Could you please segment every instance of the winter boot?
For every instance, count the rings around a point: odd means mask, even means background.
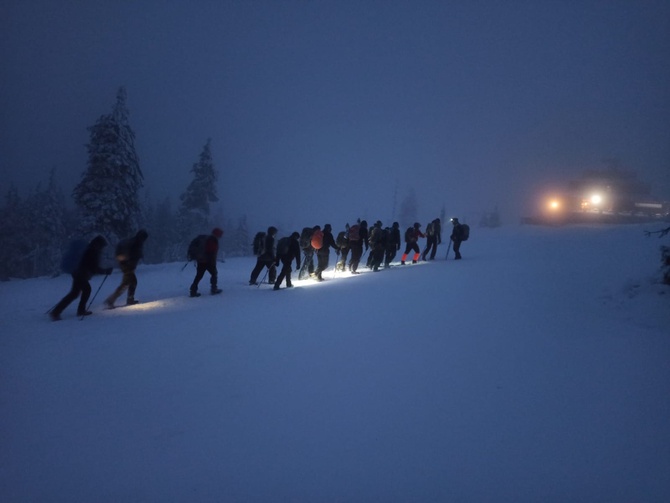
[[[133,298],[135,297],[128,297],[127,300],[126,305],[129,306],[134,305],[139,303],[139,301],[135,299]]]
[[[211,294],[214,295],[222,293],[222,289],[221,289],[214,287],[211,290]]]

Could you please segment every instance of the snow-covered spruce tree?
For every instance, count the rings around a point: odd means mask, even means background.
[[[80,182],[73,191],[74,199],[81,213],[80,230],[85,236],[100,233],[115,242],[137,231],[141,218],[141,208],[139,200],[139,190],[143,184],[143,178],[134,144],[135,136],[129,124],[125,88],[121,87],[118,91],[116,101],[111,114],[101,116],[93,126],[88,128],[90,135],[90,141],[88,145],[88,166]]]
[[[182,243],[187,243],[195,234],[208,232],[211,226],[210,217],[210,203],[218,201],[217,190],[217,173],[214,166],[211,153],[211,139],[208,139],[196,163],[192,167],[193,178],[185,191],[180,197],[181,204],[178,215],[179,227],[179,232]]]

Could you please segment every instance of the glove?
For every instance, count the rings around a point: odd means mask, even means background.
[[[108,267],[110,268],[105,269],[104,273],[106,274],[104,275],[110,275],[113,271],[113,267]]]

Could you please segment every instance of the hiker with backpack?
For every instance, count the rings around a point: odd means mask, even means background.
[[[469,238],[469,226],[466,224],[461,224],[457,218],[452,218],[451,221],[453,225],[452,232],[450,238],[453,243],[453,249],[455,253],[455,260],[461,259],[460,249],[461,243]]]
[[[267,230],[261,246],[257,249],[258,254],[257,261],[255,266],[251,273],[249,285],[258,285],[257,281],[261,271],[266,267],[268,268],[268,278],[270,284],[274,284],[276,280],[276,267],[275,262],[276,258],[275,253],[275,236],[277,232],[277,228],[271,225]]]
[[[284,237],[279,240],[277,247],[276,267],[282,264],[282,268],[275,282],[273,289],[278,291],[282,282],[286,277],[286,288],[292,288],[291,274],[292,270],[291,265],[294,259],[296,263],[296,271],[301,268],[300,259],[301,253],[299,241],[300,235],[298,232],[293,232],[290,237]]]
[[[318,281],[323,281],[322,273],[329,266],[329,260],[330,248],[333,248],[339,256],[340,251],[335,242],[335,240],[332,234],[332,226],[329,224],[325,224],[323,231],[319,230],[315,230],[312,239],[312,247],[316,250],[317,258],[317,267],[315,271],[315,276]]]
[[[349,242],[351,253],[351,258],[349,264],[349,269],[352,274],[359,274],[357,270],[358,267],[363,254],[363,247],[367,251],[369,246],[368,243],[368,225],[365,220],[361,221],[359,220],[356,224],[352,225],[349,230]]]
[[[416,264],[420,256],[420,249],[418,243],[418,238],[423,238],[426,236],[420,231],[421,223],[415,222],[413,226],[408,228],[405,233],[405,238],[406,246],[405,251],[401,258],[401,265],[406,265],[406,260],[410,251],[414,251],[412,263]]]
[[[74,300],[81,295],[77,311],[77,315],[82,317],[93,314],[88,309],[86,305],[91,294],[91,286],[89,282],[93,275],[98,274],[104,274],[105,278],[112,273],[113,268],[102,268],[100,264],[102,251],[108,244],[106,240],[102,235],[98,235],[86,246],[78,260],[73,257],[73,260],[76,260],[76,264],[71,271],[72,279],[72,284],[70,292],[63,297],[48,313],[53,321],[57,321],[61,320],[61,314],[66,307]]]
[[[430,260],[434,260],[438,245],[441,244],[441,222],[439,218],[437,218],[430,222],[427,226],[425,235],[427,240],[426,246],[422,254],[422,260],[426,262],[429,251],[430,253]]]
[[[139,302],[134,297],[137,285],[137,278],[135,273],[138,263],[143,257],[143,246],[148,236],[147,230],[141,229],[133,237],[124,239],[118,243],[115,251],[116,259],[123,274],[121,282],[117,288],[104,302],[108,309],[112,309],[116,300],[127,290],[127,294],[126,305],[133,305]]]
[[[217,287],[218,278],[217,263],[217,258],[219,247],[219,240],[223,235],[223,230],[217,227],[213,229],[210,235],[200,235],[193,239],[188,247],[187,257],[189,261],[196,260],[196,274],[190,288],[190,297],[199,297],[198,288],[198,284],[203,277],[205,272],[209,272],[210,276],[210,291],[212,295],[218,294],[223,291]]]
[[[340,257],[335,266],[336,270],[340,271],[344,271],[345,269],[347,257],[350,249],[348,236],[350,228],[348,222],[345,226],[345,230],[339,232],[335,240],[336,244],[340,251]]]
[[[384,233],[382,226],[382,222],[378,220],[370,231],[369,240],[370,254],[367,266],[375,272],[379,271],[379,267],[383,262],[385,250]]]
[[[313,275],[314,271],[314,249],[311,245],[312,234],[316,228],[320,229],[319,225],[314,227],[304,227],[300,235],[299,244],[304,256],[303,264],[299,271],[299,279],[301,280]]]
[[[390,268],[390,263],[395,257],[400,248],[401,240],[398,222],[394,222],[391,228],[386,228],[387,236],[385,248],[384,267],[386,268]]]

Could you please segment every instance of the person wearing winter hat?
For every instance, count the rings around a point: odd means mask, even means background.
[[[121,283],[117,288],[104,302],[108,309],[112,309],[116,300],[127,290],[127,296],[126,305],[133,305],[139,302],[134,297],[137,285],[137,278],[135,273],[138,263],[143,257],[143,247],[148,235],[146,230],[142,229],[137,232],[135,236],[120,241],[117,246],[115,252],[116,258],[123,275]]]
[[[458,219],[459,218],[452,218],[451,221],[453,225],[452,232],[450,238],[453,243],[453,249],[455,253],[455,260],[463,259],[460,252],[460,247],[463,240],[463,228]]]
[[[89,282],[93,275],[98,274],[110,275],[113,268],[101,268],[100,263],[102,250],[109,244],[103,236],[97,235],[87,246],[76,268],[72,273],[72,286],[70,292],[59,301],[49,313],[52,320],[55,321],[61,320],[61,314],[66,307],[74,300],[81,295],[77,311],[77,316],[85,316],[93,313],[87,310],[87,303],[91,293],[91,287]]]
[[[294,259],[296,263],[296,270],[300,270],[301,264],[300,262],[301,252],[299,241],[300,235],[297,231],[292,233],[290,237],[283,237],[278,242],[277,250],[276,267],[282,262],[282,269],[274,284],[274,290],[279,290],[282,282],[286,277],[286,288],[292,288],[291,274],[292,270],[291,265]]]
[[[419,246],[417,242],[419,238],[425,238],[425,235],[420,231],[421,224],[416,221],[412,227],[408,228],[405,234],[406,249],[404,253],[401,258],[401,265],[405,265],[405,262],[410,251],[415,251],[413,258],[412,263],[417,263],[420,256],[420,250]]]
[[[218,280],[217,259],[219,247],[219,240],[223,235],[223,230],[218,227],[214,228],[209,236],[203,235],[205,238],[202,253],[195,257],[193,257],[196,261],[196,274],[190,289],[190,297],[199,297],[198,288],[198,284],[203,277],[205,272],[210,272],[210,290],[212,295],[218,294],[223,291],[217,287]]]
[[[323,230],[322,243],[321,247],[317,249],[316,253],[317,257],[317,267],[315,271],[315,276],[318,281],[323,281],[322,273],[329,266],[329,249],[332,248],[336,250],[338,256],[340,252],[340,248],[336,245],[335,240],[332,234],[332,226],[326,223]]]
[[[252,285],[258,285],[257,280],[264,267],[268,267],[268,275],[269,283],[274,284],[276,280],[275,249],[275,236],[277,232],[277,228],[273,226],[270,226],[267,231],[264,242],[264,244],[258,256],[256,265],[251,273],[249,284]]]
[[[394,222],[391,227],[388,231],[388,238],[386,244],[384,263],[384,268],[389,268],[391,262],[395,257],[400,248],[401,244],[401,239],[399,227],[399,222]]]
[[[441,220],[437,217],[427,225],[426,232],[426,246],[422,254],[422,260],[426,261],[430,252],[430,260],[434,260],[438,245],[441,244]]]

